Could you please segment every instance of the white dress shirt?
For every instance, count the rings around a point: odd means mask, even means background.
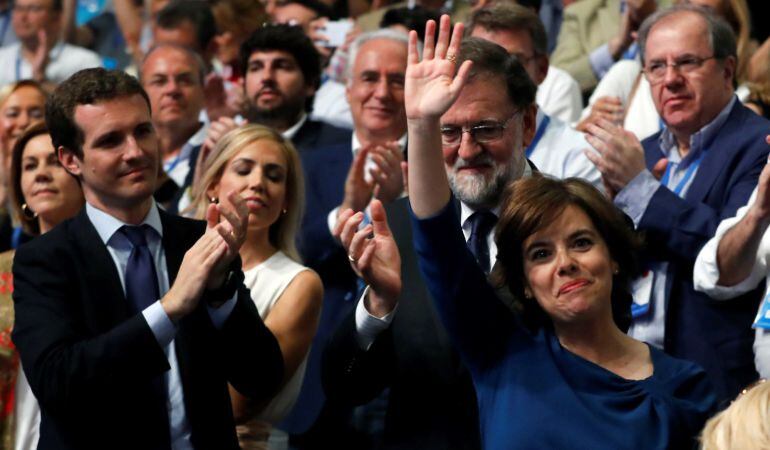
[[[723,220],[718,227],[714,237],[703,247],[696,260],[694,268],[694,284],[695,290],[705,293],[715,300],[728,300],[749,292],[757,287],[762,280],[766,280],[765,297],[770,293],[770,230],[766,231],[762,237],[755,256],[755,260],[751,272],[746,279],[733,286],[722,286],[718,284],[720,272],[717,260],[717,253],[718,247],[724,235],[744,217],[755,200],[757,193],[755,189],[747,205],[740,208],[734,217]],[[754,351],[756,368],[762,378],[770,378],[770,330],[757,327],[755,331]],[[758,307],[762,308],[762,302]]]
[[[579,119],[583,106],[582,94],[578,82],[567,72],[555,66],[549,66],[546,77],[538,87],[536,93],[536,103],[544,110],[547,115],[557,118],[566,123],[573,123]]]
[[[163,347],[169,361],[170,369],[164,376],[167,389],[167,408],[169,416],[171,444],[174,450],[192,450],[190,439],[190,426],[187,420],[181,379],[175,349],[173,343],[176,327],[167,315],[159,299],[141,312],[160,346]],[[118,232],[122,226],[129,225],[86,202],[86,212],[89,218],[116,265],[121,284],[125,292],[125,273],[132,246],[130,242],[123,234]],[[140,225],[147,225],[153,230],[145,233],[148,246],[153,258],[158,280],[159,293],[162,298],[170,288],[165,252],[162,245],[163,229],[157,206],[153,200],[150,211]],[[221,327],[233,309],[236,301],[234,296],[218,309],[207,308],[213,324],[217,329]]]
[[[79,70],[101,66],[101,60],[97,54],[87,49],[59,42],[49,51],[49,60],[45,70],[46,79],[54,83],[60,83]],[[20,42],[0,48],[0,86],[24,79],[32,79],[32,66],[21,54]]]
[[[542,135],[529,155],[529,159],[533,162],[540,172],[562,179],[573,177],[584,179],[600,190],[604,191],[601,175],[597,168],[585,155],[584,150],[594,151],[593,147],[586,141],[584,134],[575,130],[559,119],[551,117]],[[536,122],[538,133],[546,117],[542,109],[538,109]]]

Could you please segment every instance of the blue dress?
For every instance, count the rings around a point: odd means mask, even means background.
[[[609,449],[686,449],[696,447],[696,438],[706,421],[715,411],[715,396],[703,370],[693,363],[668,356],[658,349],[649,347],[655,372],[649,378],[638,381],[624,379],[607,370],[572,353],[561,346],[552,329],[546,327],[530,333],[497,297],[465,244],[455,209],[451,200],[439,215],[423,220],[413,218],[415,245],[427,286],[434,299],[438,313],[471,372],[477,392],[483,448],[488,449]]]

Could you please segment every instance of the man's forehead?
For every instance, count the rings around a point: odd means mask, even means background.
[[[673,51],[677,51],[681,53],[696,52],[710,47],[710,40],[705,19],[695,12],[687,11],[682,11],[663,18],[650,29],[645,48],[646,59],[650,59],[657,55],[664,55]],[[668,45],[660,45],[654,41],[660,39],[664,40]]]
[[[368,70],[375,68],[385,68],[387,65],[389,69],[398,68],[400,72],[405,72],[407,63],[407,48],[406,43],[402,43],[391,39],[381,38],[377,38],[365,42],[361,45],[357,53],[354,65],[359,71]]]
[[[76,105],[73,113],[74,123],[82,130],[95,129],[114,126],[118,124],[127,125],[136,122],[143,122],[149,120],[150,116],[149,106],[144,98],[139,94],[135,94],[97,101],[96,102]]]
[[[173,67],[175,73],[190,72],[196,72],[198,69],[197,64],[193,57],[188,53],[181,49],[169,47],[155,50],[147,59],[142,67],[142,72],[146,75],[150,74],[170,72]]]
[[[263,62],[268,62],[278,60],[285,60],[289,61],[294,64],[298,64],[296,58],[290,53],[286,51],[282,50],[267,50],[256,50],[252,52],[249,58],[249,63],[258,61]]]
[[[20,6],[41,6],[50,9],[53,7],[53,0],[17,0],[13,3]]]

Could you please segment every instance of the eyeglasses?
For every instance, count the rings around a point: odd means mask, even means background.
[[[703,57],[692,56],[690,55],[677,58],[671,63],[663,61],[651,61],[643,70],[650,84],[657,84],[663,81],[669,67],[681,74],[688,74],[700,68],[708,60],[717,58],[715,56]]]
[[[502,137],[503,132],[507,127],[509,122],[521,112],[516,111],[507,119],[503,122],[491,121],[484,121],[473,125],[469,127],[463,127],[448,125],[442,126],[440,130],[441,134],[442,142],[444,146],[455,146],[459,145],[462,139],[462,134],[468,132],[476,143],[485,143],[497,140]]]

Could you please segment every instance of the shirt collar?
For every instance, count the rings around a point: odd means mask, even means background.
[[[727,104],[714,119],[699,130],[690,137],[690,150],[687,155],[683,160],[683,163],[687,164],[698,156],[714,139],[721,128],[727,120],[737,99],[734,94],[731,99]],[[658,139],[660,150],[664,157],[669,157],[678,147],[676,139],[672,132],[666,126]]]
[[[301,118],[293,126],[281,133],[283,137],[289,140],[292,140],[302,126],[307,120],[307,114],[303,112]]]
[[[103,243],[107,244],[117,231],[123,226],[130,224],[125,223],[92,205],[86,201],[86,212],[89,219],[93,224]],[[162,238],[163,234],[161,221],[157,206],[153,198],[149,212],[140,225],[149,225]]]
[[[352,151],[354,155],[358,153],[362,145],[357,137],[355,131],[352,134],[352,141],[351,145]],[[397,141],[402,149],[406,148],[407,138],[407,133],[405,133]]]
[[[180,151],[178,158],[184,160],[189,159],[191,153],[194,148],[200,146],[204,143],[208,130],[208,123],[201,123],[199,128],[196,132],[185,144]]]

